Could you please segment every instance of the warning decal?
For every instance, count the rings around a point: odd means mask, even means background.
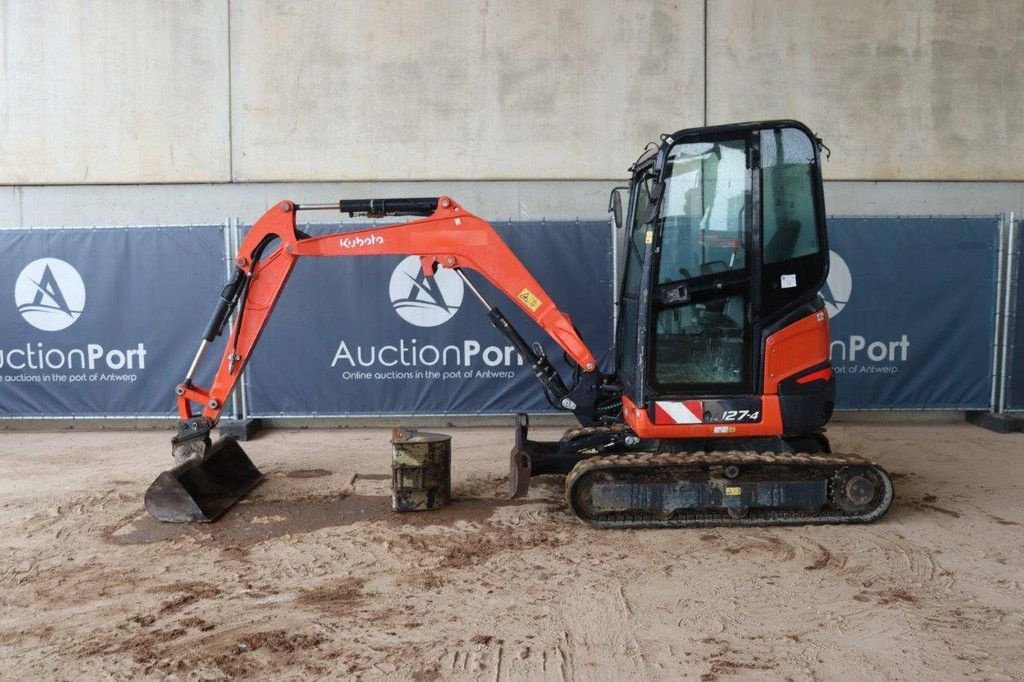
[[[525,288],[518,294],[517,298],[524,303],[526,307],[535,312],[542,304],[541,300],[526,288]]]

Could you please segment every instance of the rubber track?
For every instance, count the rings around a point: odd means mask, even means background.
[[[888,474],[882,467],[856,454],[758,453],[752,452],[728,451],[723,452],[673,453],[632,453],[589,458],[578,463],[566,478],[566,499],[570,509],[581,520],[593,526],[603,528],[683,528],[687,527],[815,525],[847,523],[869,523],[878,519],[888,511],[893,499],[893,486]],[[639,470],[663,467],[682,467],[686,469],[708,466],[726,466],[731,464],[742,465],[757,464],[790,467],[794,466],[834,467],[836,473],[844,466],[863,466],[871,468],[880,474],[885,486],[883,498],[877,507],[866,514],[851,515],[835,507],[823,509],[815,513],[795,510],[749,510],[747,516],[740,519],[734,518],[724,511],[711,511],[677,514],[667,519],[655,514],[640,514],[618,513],[589,517],[574,501],[574,495],[580,482],[588,475],[600,471],[635,473]]]

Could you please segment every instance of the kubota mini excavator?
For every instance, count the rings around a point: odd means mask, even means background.
[[[234,276],[224,289],[192,365],[176,391],[181,424],[171,447],[178,465],[158,478],[146,493],[146,507],[160,520],[210,522],[260,482],[262,475],[232,437],[211,444],[210,433],[254,348],[298,257],[417,254],[427,277],[444,267],[457,272],[486,309],[492,323],[521,354],[554,404],[573,413],[581,424],[554,443],[529,440],[527,416],[519,415],[510,465],[510,494],[526,495],[531,474],[567,473],[565,493],[571,511],[598,527],[683,527],[870,522],[884,515],[893,500],[892,480],[882,468],[858,456],[833,454],[822,431],[834,408],[834,378],[829,356],[829,322],[818,292],[825,282],[829,261],[818,139],[799,121],[778,120],[681,130],[663,137],[633,164],[625,212],[620,188],[611,194],[610,209],[625,232],[625,263],[618,314],[615,372],[605,375],[569,319],[488,224],[447,197],[357,200],[307,206],[284,200],[266,213],[245,236],[236,258]],[[498,308],[483,297],[466,274],[473,270],[513,301],[562,348],[575,369],[570,382],[563,379],[540,348],[527,343]],[[331,209],[365,217],[420,216],[404,223],[309,238],[295,227],[298,211]],[[224,331],[237,308],[223,356],[210,389],[196,386],[192,379],[208,345]]]

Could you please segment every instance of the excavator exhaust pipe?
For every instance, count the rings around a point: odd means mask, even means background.
[[[224,437],[210,447],[207,440],[203,447],[194,448],[192,456],[177,466],[160,474],[145,492],[145,506],[149,513],[160,521],[181,523],[196,522],[208,523],[217,519],[258,485],[265,478],[233,437]]]

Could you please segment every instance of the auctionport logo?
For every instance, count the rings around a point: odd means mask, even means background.
[[[427,277],[423,272],[420,259],[416,256],[409,256],[401,261],[392,274],[389,285],[389,296],[393,307],[400,317],[411,324],[421,327],[435,327],[448,321],[456,314],[462,303],[464,295],[464,284],[456,272],[439,267],[433,277]]]
[[[826,284],[820,293],[825,303],[825,307],[830,319],[835,318],[843,309],[849,301],[852,291],[852,278],[850,270],[845,261],[834,251],[830,251],[830,268]]]
[[[86,296],[83,280],[75,268],[65,261],[54,258],[42,258],[29,263],[21,272],[16,280],[14,295],[17,308],[22,317],[32,326],[43,331],[60,331],[72,325],[80,316],[84,308]]]

